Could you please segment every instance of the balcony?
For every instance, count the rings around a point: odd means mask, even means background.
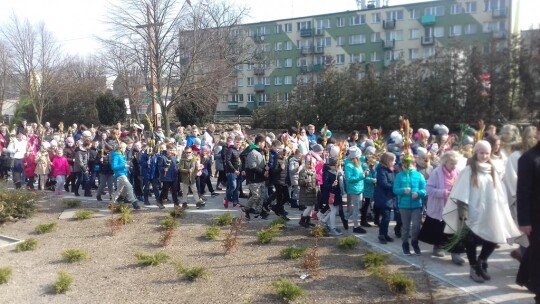
[[[260,76],[265,75],[265,69],[263,68],[255,68],[254,71],[254,75],[258,75]]]
[[[312,72],[314,72],[314,73],[322,71],[324,69],[324,65],[320,64],[314,64],[312,67]]]
[[[229,101],[228,104],[228,108],[231,109],[238,109],[239,105],[238,102],[234,101]]]
[[[308,55],[312,53],[312,48],[310,47],[301,47],[301,51],[300,49],[302,55]]]
[[[312,29],[301,29],[300,32],[300,36],[303,37],[311,37],[313,33]]]
[[[316,54],[323,54],[324,52],[324,46],[315,46],[313,49],[313,53]]]
[[[315,28],[315,32],[314,35],[317,36],[324,36],[324,33],[325,29],[323,28],[317,28],[316,30]]]
[[[420,21],[422,25],[426,26],[433,25],[436,23],[436,16],[432,15],[425,15],[423,16],[422,16]]]
[[[497,30],[492,32],[492,38],[495,39],[506,39],[507,37],[507,32],[503,30]]]
[[[433,36],[422,36],[421,40],[421,44],[424,45],[433,45],[435,42],[435,40]]]
[[[501,18],[506,18],[507,16],[507,9],[505,8],[501,8],[503,9],[496,9],[492,11],[492,18],[496,19]]]
[[[300,70],[302,74],[309,73],[311,72],[311,70],[310,66],[302,66],[301,65]]]
[[[256,33],[253,37],[254,42],[259,43],[263,43],[265,39],[264,35],[257,34]]]
[[[394,49],[395,45],[395,39],[392,39],[388,40],[382,40],[382,46],[384,50],[390,50]]]
[[[254,86],[255,92],[264,92],[265,90],[265,85],[263,84],[257,84]]]
[[[383,20],[382,26],[383,24],[383,29],[388,30],[390,30],[395,29],[396,25],[396,20],[394,19],[390,19],[392,20]]]

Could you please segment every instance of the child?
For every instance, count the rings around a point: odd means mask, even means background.
[[[35,174],[38,175],[39,181],[38,189],[44,191],[46,187],[46,183],[48,179],[48,176],[51,170],[51,161],[49,157],[48,149],[49,145],[47,142],[43,142],[40,150],[37,154],[35,161],[36,163]]]
[[[56,181],[55,194],[59,196],[62,195],[62,191],[66,177],[70,175],[71,171],[70,166],[67,159],[64,157],[62,149],[58,149],[52,163],[52,167],[53,177],[55,177]]]
[[[299,199],[299,193],[300,189],[299,184],[299,174],[304,168],[303,155],[300,149],[296,149],[295,153],[289,158],[288,165],[289,174],[291,187],[291,208],[299,208],[302,212],[305,208],[304,205],[301,209],[298,205]]]
[[[289,196],[288,187],[286,181],[287,174],[288,170],[287,161],[287,154],[285,149],[279,150],[274,160],[274,166],[271,170],[271,182],[275,189],[275,195],[277,203],[272,209],[277,215],[288,221],[289,219],[286,215],[284,208],[285,201],[289,201]]]
[[[345,168],[344,170],[347,193],[350,197],[350,201],[353,209],[352,215],[353,221],[353,233],[364,234],[367,232],[359,226],[359,214],[360,204],[362,200],[362,196],[364,189],[364,182],[365,174],[360,162],[361,152],[359,148],[355,146],[348,149],[348,157],[345,161]]]
[[[374,191],[374,203],[376,211],[376,214],[380,214],[382,217],[379,223],[379,234],[378,238],[381,244],[385,244],[388,242],[392,242],[393,240],[388,234],[388,229],[392,208],[394,208],[395,202],[394,203],[395,195],[393,192],[394,172],[395,156],[392,152],[386,152],[381,155],[380,162],[376,169],[376,176],[377,182]]]
[[[182,200],[182,208],[188,208],[187,200],[188,201],[187,196],[189,192],[190,187],[194,190],[196,189],[196,181],[199,164],[197,158],[193,156],[193,152],[191,147],[186,147],[184,151],[184,155],[180,161],[179,169],[181,176]],[[205,206],[205,202],[201,199],[196,191],[193,191],[193,196],[196,202],[196,208],[201,208]]]
[[[27,184],[26,188],[29,190],[34,190],[35,169],[36,169],[35,154],[32,147],[28,146],[27,152],[24,157],[23,160],[23,164],[24,170],[27,180]]]
[[[140,210],[141,208],[133,192],[133,188],[128,179],[128,172],[129,164],[126,163],[126,159],[124,155],[127,145],[122,142],[118,146],[116,150],[111,153],[111,166],[115,176],[117,180],[117,190],[113,197],[113,201],[121,195],[126,198],[127,202],[132,204],[133,208],[136,210]]]
[[[177,181],[178,175],[177,167],[176,148],[174,144],[170,143],[166,145],[166,152],[161,154],[157,162],[157,169],[159,173],[162,184],[161,192],[159,196],[158,202],[158,206],[163,205],[163,201],[168,198],[168,194],[169,188],[171,189],[174,206],[179,206]],[[184,206],[185,208],[188,206]]]
[[[329,158],[328,163],[324,165],[323,172],[323,182],[321,186],[321,200],[324,204],[328,204],[330,209],[330,213],[326,217],[329,222],[329,234],[333,236],[338,236],[344,234],[336,228],[336,216],[339,207],[342,203],[342,194],[341,189],[338,178],[337,163],[337,159],[333,158]],[[320,220],[325,221],[324,218]]]

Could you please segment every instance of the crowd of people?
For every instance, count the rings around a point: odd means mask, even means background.
[[[444,257],[449,251],[453,263],[460,265],[466,263],[461,254],[466,253],[472,280],[480,283],[490,279],[487,261],[499,243],[518,244],[511,256],[521,262],[517,283],[526,286],[538,295],[540,266],[534,257],[539,257],[540,153],[540,129],[534,125],[521,129],[513,125],[504,125],[498,133],[495,126],[464,127],[459,134],[452,134],[446,125],[438,124],[431,130],[420,128],[415,132],[404,118],[400,128],[383,138],[382,130],[353,131],[343,140],[336,139],[326,125],[317,132],[314,125],[292,127],[280,133],[248,134],[238,124],[218,132],[212,123],[202,130],[196,126],[178,127],[171,136],[166,136],[161,127],[146,131],[143,125],[135,124],[126,130],[119,123],[111,129],[72,125],[65,131],[62,123],[56,128],[23,122],[11,131],[4,125],[0,125],[0,145],[1,153],[0,176],[6,180],[10,173],[15,188],[50,190],[61,196],[64,191],[101,200],[108,192],[109,200],[131,204],[135,210],[151,204],[150,197],[160,209],[171,199],[176,207],[188,208],[189,198],[193,198],[196,208],[204,208],[208,195],[217,196],[216,190],[225,190],[224,208],[240,208],[248,221],[254,218],[267,219],[272,213],[289,221],[287,209],[299,209],[301,213],[299,225],[308,229],[316,220],[326,227],[330,235],[338,236],[350,228],[354,234],[366,234],[368,229],[378,225],[378,239],[383,244],[395,241],[389,232],[389,221],[395,221],[394,236],[401,239],[403,255],[421,255],[419,240],[432,245],[433,257]],[[336,218],[341,220],[342,228],[337,227]]]

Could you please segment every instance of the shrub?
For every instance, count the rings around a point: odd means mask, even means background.
[[[0,268],[0,284],[6,284],[10,280],[12,273],[12,269],[8,267],[2,267],[4,268]]]
[[[351,250],[355,248],[359,243],[359,241],[356,237],[352,236],[346,236],[348,237],[344,237],[338,240],[338,247],[343,250]]]
[[[388,279],[390,290],[395,293],[404,294],[408,294],[415,291],[415,285],[413,280],[405,275],[400,273],[395,273],[390,275]]]
[[[73,282],[73,277],[68,273],[63,271],[59,271],[58,274],[57,280],[53,283],[53,286],[54,290],[57,294],[64,293],[71,289],[71,285]]]
[[[16,249],[18,252],[23,251],[32,251],[36,249],[38,245],[38,240],[34,238],[30,238],[18,244],[17,243]]]
[[[293,283],[289,279],[282,278],[278,280],[273,282],[272,285],[276,291],[280,298],[281,298],[287,302],[291,302],[295,300],[306,296],[305,290]]]
[[[118,222],[124,225],[125,225],[132,222],[133,220],[131,213],[131,208],[124,204],[121,204],[119,208],[120,212],[120,214],[118,218],[117,219]]]
[[[257,237],[259,242],[263,244],[265,244],[270,243],[273,239],[275,237],[279,235],[279,227],[275,226],[274,226],[259,230],[257,233]]]
[[[220,235],[221,231],[220,227],[216,226],[211,226],[206,228],[205,235],[206,239],[211,240],[216,240],[219,235]]]
[[[162,252],[159,252],[153,255],[150,255],[142,253],[136,253],[135,256],[138,260],[138,264],[141,266],[155,266],[165,262],[170,258],[166,253]]]
[[[75,218],[78,220],[84,220],[93,218],[95,214],[95,212],[90,210],[78,210],[75,214]]]
[[[227,226],[232,224],[233,220],[233,218],[230,212],[228,212],[213,218],[215,225],[220,226]]]
[[[384,265],[388,260],[389,256],[377,252],[369,251],[363,255],[362,260],[362,264],[364,268],[371,269],[375,269],[380,267]]]
[[[208,274],[206,268],[202,267],[187,267],[181,262],[175,262],[174,265],[176,269],[177,273],[178,276],[182,275],[187,279],[190,281],[195,281],[199,279],[205,278]]]
[[[77,208],[81,206],[81,201],[76,199],[66,199],[62,201],[62,205],[63,204],[65,208]]]
[[[161,219],[161,223],[160,227],[165,230],[177,228],[179,224],[177,220],[173,217],[172,217],[169,216],[162,220]]]
[[[72,263],[78,262],[89,259],[87,252],[81,249],[67,249],[69,250],[64,250],[61,254],[61,255],[65,261]]]
[[[283,217],[279,217],[275,219],[269,224],[269,227],[277,227],[279,229],[283,229],[287,226],[287,222]]]
[[[57,224],[57,223],[52,222],[54,223],[42,224],[36,226],[34,230],[36,234],[43,234],[51,232],[56,228]]]
[[[179,206],[174,206],[176,207],[172,210],[169,210],[168,212],[171,217],[176,218],[180,218],[184,216],[185,214],[185,209]]]
[[[328,236],[328,232],[322,225],[318,224],[311,230],[311,235],[316,238],[319,238]]]
[[[306,247],[299,247],[291,246],[284,248],[281,252],[281,256],[285,258],[286,259],[297,259],[304,256],[305,253],[307,249]]]
[[[4,190],[0,192],[0,224],[6,221],[11,219],[26,218],[31,217],[35,213],[36,209],[36,201],[42,196],[37,192],[31,192],[24,190]]]

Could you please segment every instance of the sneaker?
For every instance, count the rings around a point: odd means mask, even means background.
[[[159,209],[163,209],[166,207],[160,202],[156,202],[156,206],[157,205]]]
[[[224,208],[228,209],[229,207],[229,200],[228,199],[224,199],[223,206],[224,204]]]
[[[218,193],[214,192],[212,192],[211,195],[211,197],[215,197],[219,195]]]
[[[379,240],[381,244],[387,244],[387,241],[384,235],[379,235],[378,237],[378,241]]]
[[[200,196],[200,200],[201,200],[206,202],[207,200],[206,196],[202,195]]]
[[[96,195],[97,202],[98,201],[102,201],[102,199],[101,195],[97,194],[99,195]]]
[[[444,250],[438,247],[436,247],[434,246],[432,254],[432,256],[437,257],[441,257],[439,258],[445,257],[445,255]]]
[[[395,240],[387,235],[386,235],[384,236],[387,242],[392,242]]]
[[[415,254],[417,255],[421,255],[421,251],[419,247],[418,240],[414,241],[411,241],[411,244],[413,248]]]
[[[265,211],[263,211],[265,210],[261,211],[260,215],[261,219],[266,220],[268,218],[269,214]]]
[[[201,200],[196,203],[196,208],[199,209],[204,208],[206,204],[204,201]]]
[[[371,223],[370,225],[367,221],[365,222],[361,222],[360,226],[370,228],[368,227],[372,227]]]
[[[141,208],[137,201],[135,201],[131,203],[133,207],[134,210],[140,210]]]
[[[471,265],[470,270],[470,278],[474,281],[478,283],[484,283],[485,281],[480,272],[480,265]]]
[[[338,236],[343,235],[343,233],[335,228],[329,230],[329,235],[332,236]]]
[[[217,185],[216,190],[221,191],[223,190],[223,188],[219,186],[218,187]]]
[[[251,219],[250,212],[250,208],[242,208],[242,212],[244,212],[245,217],[246,221],[250,221]]]
[[[452,263],[457,264],[455,265],[462,266],[465,262],[465,261],[461,256],[460,254],[456,253],[451,253],[451,257]]]
[[[185,203],[182,203],[182,208],[184,209],[188,209],[189,208],[187,202],[183,202]]]
[[[359,234],[365,234],[366,232],[366,230],[360,227],[354,227],[352,231],[354,232],[352,233]]]
[[[402,242],[402,250],[404,255],[408,256],[412,255],[411,254],[409,247],[409,243],[408,242],[404,242],[403,244]]]
[[[487,271],[488,265],[486,260],[478,259],[478,263],[480,272],[480,274],[485,281],[487,281],[491,279],[491,277]]]

